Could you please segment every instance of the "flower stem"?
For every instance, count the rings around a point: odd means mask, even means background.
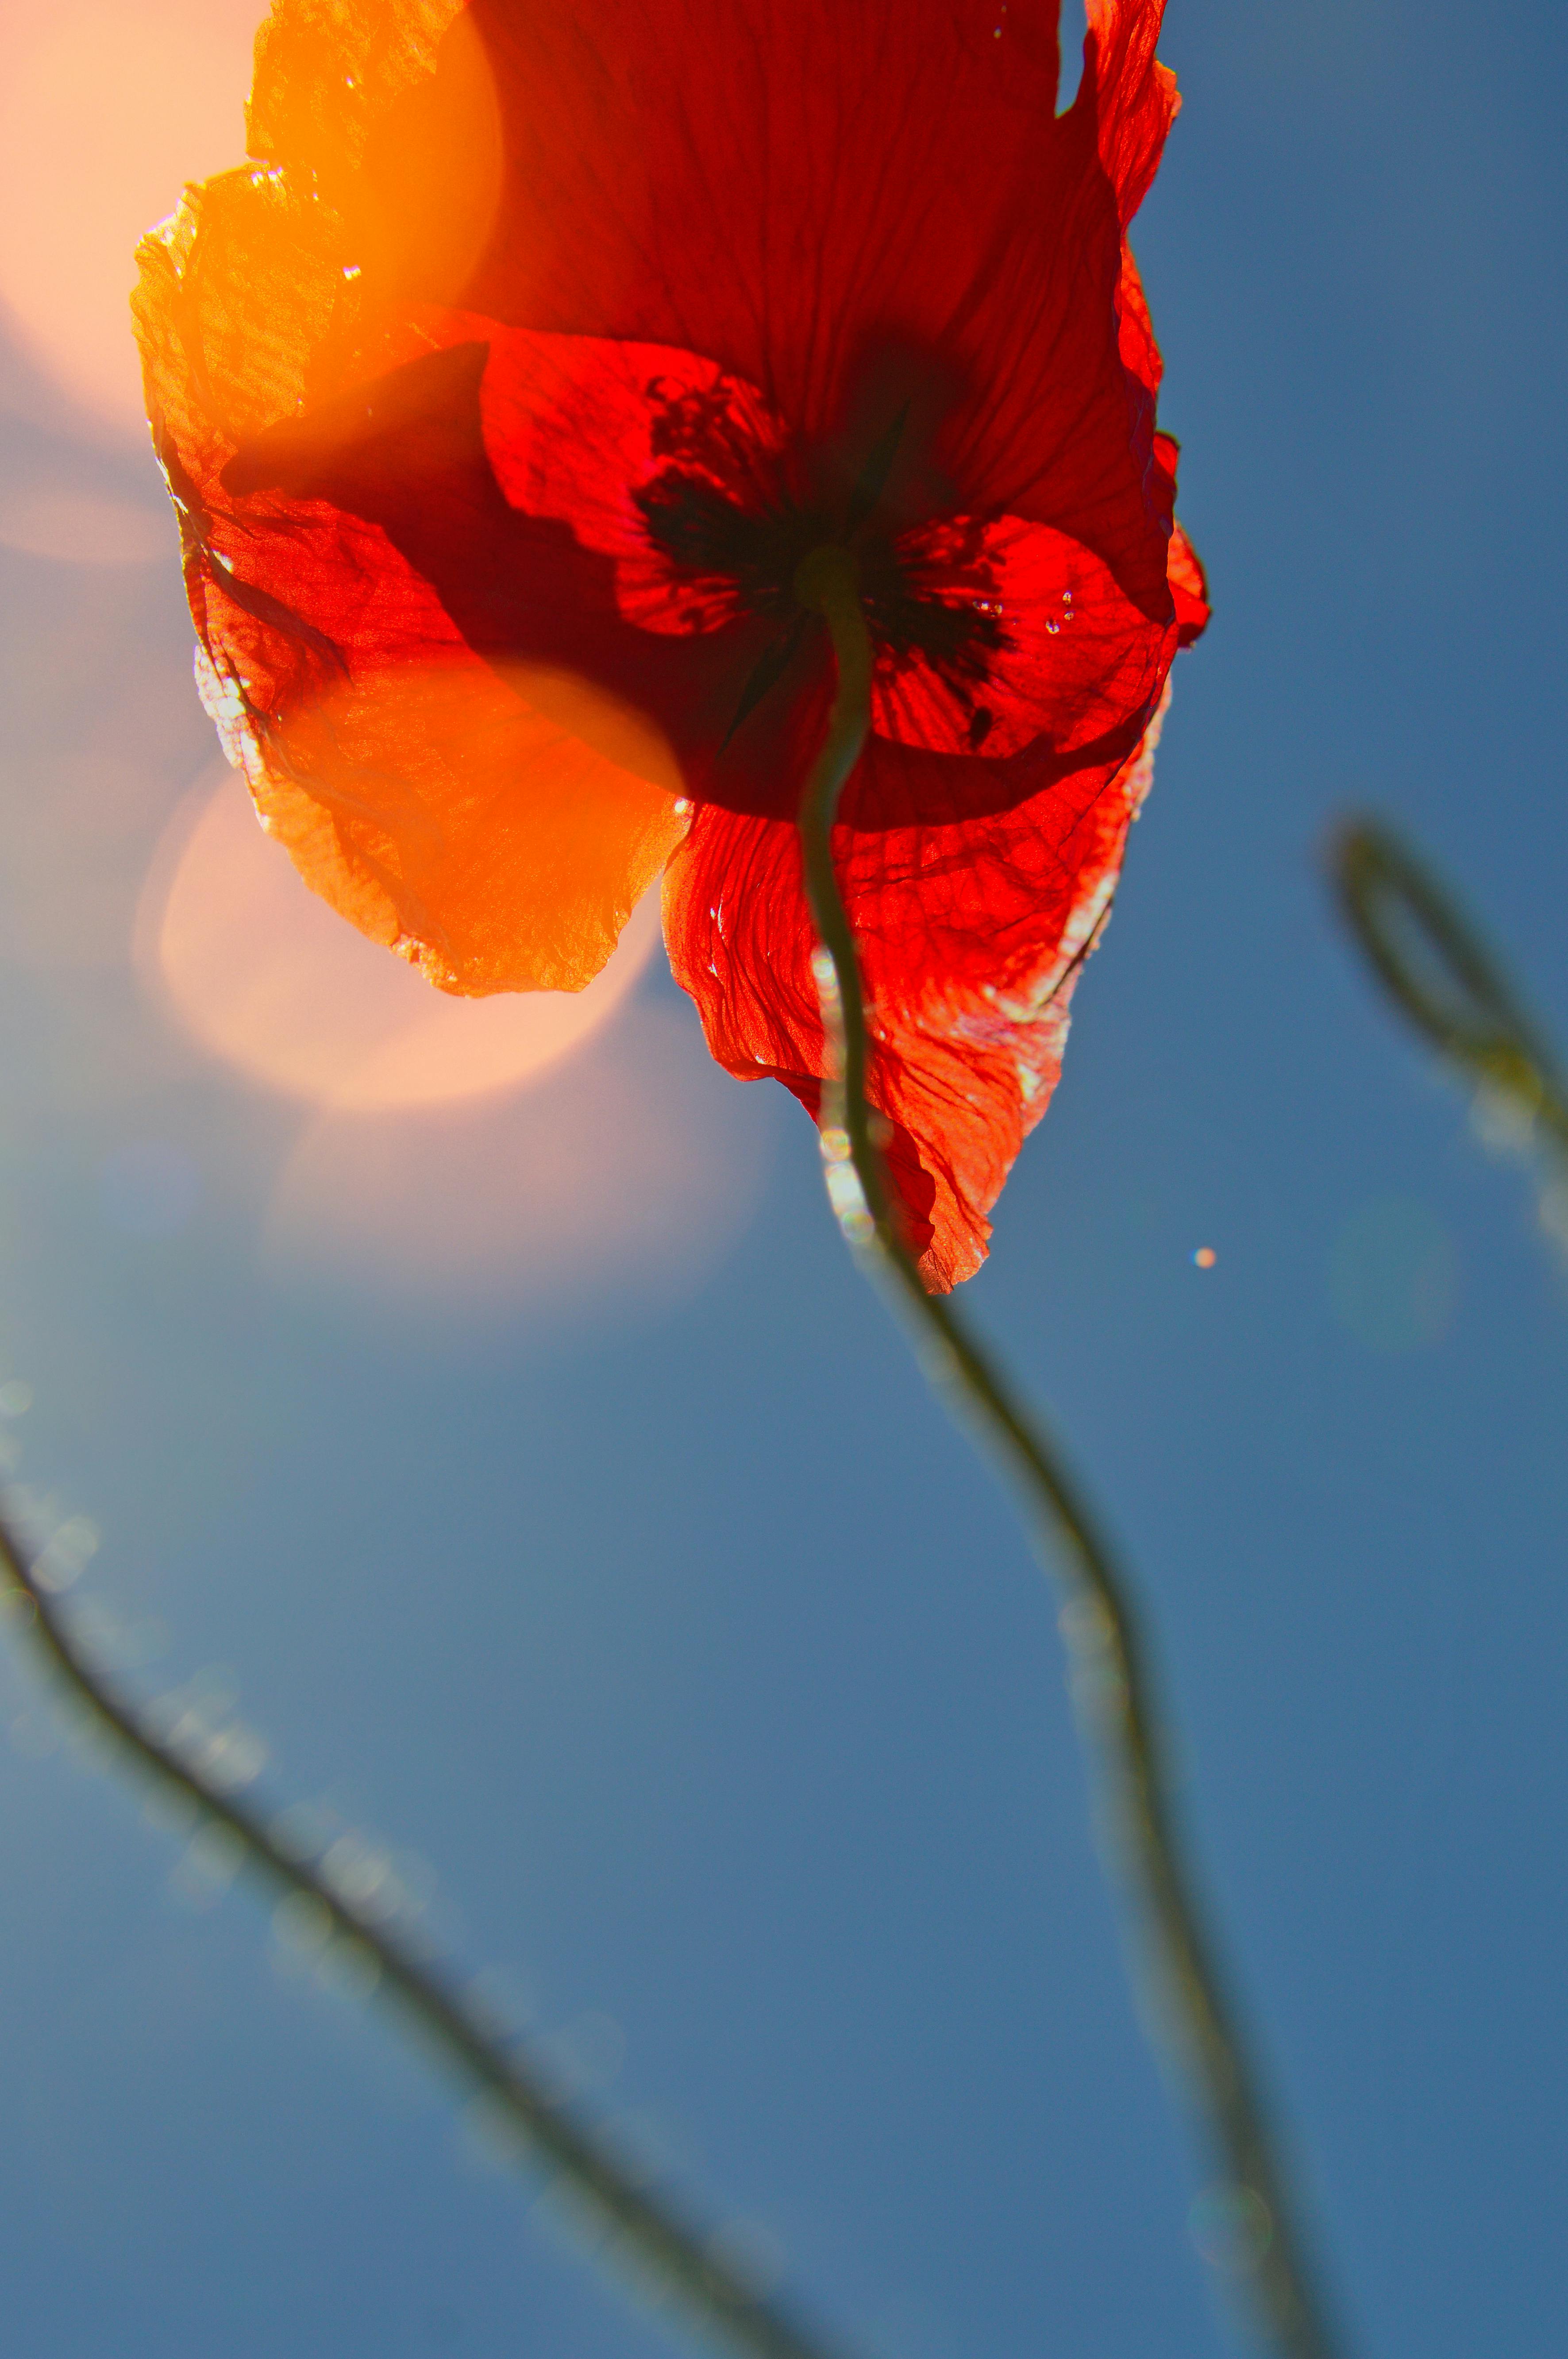
[[[1560,1162],[1568,1160],[1568,1091],[1553,1055],[1458,905],[1396,834],[1373,821],[1362,820],[1345,827],[1331,853],[1331,869],[1345,919],[1388,995],[1420,1033],[1482,1092],[1509,1103],[1526,1136],[1541,1135]]]
[[[221,1787],[151,1729],[136,1704],[121,1695],[87,1659],[4,1516],[0,1516],[0,1595],[23,1620],[49,1667],[132,1762],[197,1807],[204,1819],[237,1840],[244,1862],[265,1882],[315,1903],[321,1925],[374,1961],[380,1990],[399,2002],[409,2028],[520,2134],[520,2149],[555,2170],[587,2218],[609,2233],[600,2254],[647,2289],[682,2303],[693,2323],[756,2359],[835,2359],[836,2348],[808,2330],[778,2303],[761,2299],[742,2272],[725,2264],[710,2235],[645,2185],[642,2175],[556,2099],[524,2058],[428,1961],[346,1898],[278,1837],[262,1813]]]
[[[1072,1688],[1106,1796],[1121,1865],[1136,1907],[1165,2039],[1196,2104],[1224,2179],[1213,2193],[1217,2224],[1234,2229],[1231,2263],[1264,2338],[1289,2359],[1331,2359],[1336,2348],[1302,2251],[1281,2164],[1176,1832],[1170,1763],[1156,1707],[1146,1645],[1124,1580],[1085,1504],[1035,1416],[945,1298],[929,1295],[900,1233],[866,1095],[868,1038],[858,954],[832,862],[831,834],[837,800],[868,735],[872,653],[851,551],[832,546],[814,551],[796,573],[797,595],[826,619],[837,664],[837,690],[823,744],[804,787],[799,821],[808,899],[820,944],[814,965],[835,1075],[824,1086],[820,1123],[829,1193],[845,1233],[912,1327],[924,1365],[953,1412],[998,1459],[1019,1490],[1038,1551],[1064,1593],[1061,1622],[1072,1669]]]

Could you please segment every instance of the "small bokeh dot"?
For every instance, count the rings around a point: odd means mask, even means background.
[[[1194,1266],[1203,1270],[1212,1269],[1216,1265],[1218,1256],[1215,1249],[1208,1245],[1201,1245],[1193,1250],[1192,1259]]]

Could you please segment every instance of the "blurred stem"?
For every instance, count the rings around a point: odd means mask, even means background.
[[[778,2305],[759,2299],[744,2276],[717,2257],[712,2238],[648,2190],[638,2172],[549,2093],[522,2056],[424,1960],[336,1893],[330,1883],[279,1842],[260,1812],[219,1788],[149,1727],[140,1712],[91,1665],[73,1638],[60,1607],[39,1580],[5,1520],[0,1516],[0,1577],[8,1576],[13,1610],[26,1618],[37,1647],[55,1673],[134,1764],[196,1806],[205,1821],[228,1831],[256,1876],[287,1893],[306,1896],[324,1912],[322,1923],[376,1962],[381,1989],[399,2001],[408,2024],[458,2076],[474,2086],[521,2136],[534,2160],[552,2166],[587,2214],[611,2232],[602,2255],[682,2301],[693,2321],[756,2359],[835,2359],[835,2348],[810,2332]]]
[[[1462,1074],[1511,1104],[1529,1131],[1539,1127],[1560,1157],[1568,1158],[1568,1097],[1554,1060],[1492,958],[1454,900],[1396,835],[1374,821],[1360,821],[1345,829],[1332,850],[1331,865],[1343,915],[1384,990],[1419,1032]]]
[[[845,1234],[912,1327],[923,1367],[956,1418],[998,1459],[1019,1490],[1038,1551],[1065,1593],[1061,1620],[1072,1668],[1072,1688],[1099,1773],[1122,1867],[1136,1905],[1163,2034],[1199,2110],[1225,2179],[1213,2193],[1236,2229],[1237,2283],[1265,2339],[1289,2359],[1330,2359],[1335,2349],[1303,2256],[1279,2159],[1176,1833],[1171,1771],[1138,1620],[1108,1547],[1040,1423],[946,1298],[929,1295],[900,1233],[866,1095],[868,1034],[857,952],[830,854],[838,796],[857,762],[869,729],[871,650],[851,550],[824,546],[804,560],[796,576],[797,596],[825,617],[837,662],[837,690],[823,744],[804,787],[799,819],[807,894],[820,945],[813,962],[836,1079],[824,1083],[820,1125],[829,1195]]]

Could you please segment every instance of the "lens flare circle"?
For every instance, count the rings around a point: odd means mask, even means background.
[[[252,1082],[319,1106],[358,1112],[440,1105],[516,1089],[559,1062],[597,1031],[636,982],[659,939],[656,897],[644,900],[602,973],[582,993],[528,993],[463,1000],[435,992],[406,962],[364,939],[303,885],[284,851],[264,834],[241,779],[225,768],[201,782],[171,821],[147,882],[138,929],[138,964],[189,1033]]]
[[[261,0],[23,0],[0,14],[0,295],[30,351],[103,432],[121,440],[146,434],[139,375],[128,313],[136,243],[146,228],[175,208],[184,184],[241,162],[245,150],[243,107]]]

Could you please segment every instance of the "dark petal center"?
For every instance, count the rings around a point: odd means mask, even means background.
[[[824,519],[791,504],[781,503],[750,513],[704,476],[668,469],[634,496],[650,538],[678,572],[696,577],[719,577],[733,583],[744,610],[771,618],[785,618],[796,609],[792,583],[796,568],[810,550],[833,536]]]
[[[896,669],[918,660],[937,673],[967,718],[970,746],[980,750],[994,715],[982,697],[998,656],[1009,647],[996,574],[978,523],[959,527],[946,538],[939,560],[902,552],[884,520],[857,514],[853,495],[844,515],[831,516],[752,482],[762,495],[756,506],[744,505],[714,481],[712,445],[703,450],[694,435],[682,452],[702,464],[702,473],[672,464],[633,495],[648,536],[678,575],[730,582],[742,610],[779,625],[780,661],[764,658],[747,686],[730,733],[732,736],[779,675],[797,643],[802,613],[793,585],[799,563],[813,549],[835,541],[855,548],[872,644]],[[732,482],[737,452],[727,443],[722,455]]]

